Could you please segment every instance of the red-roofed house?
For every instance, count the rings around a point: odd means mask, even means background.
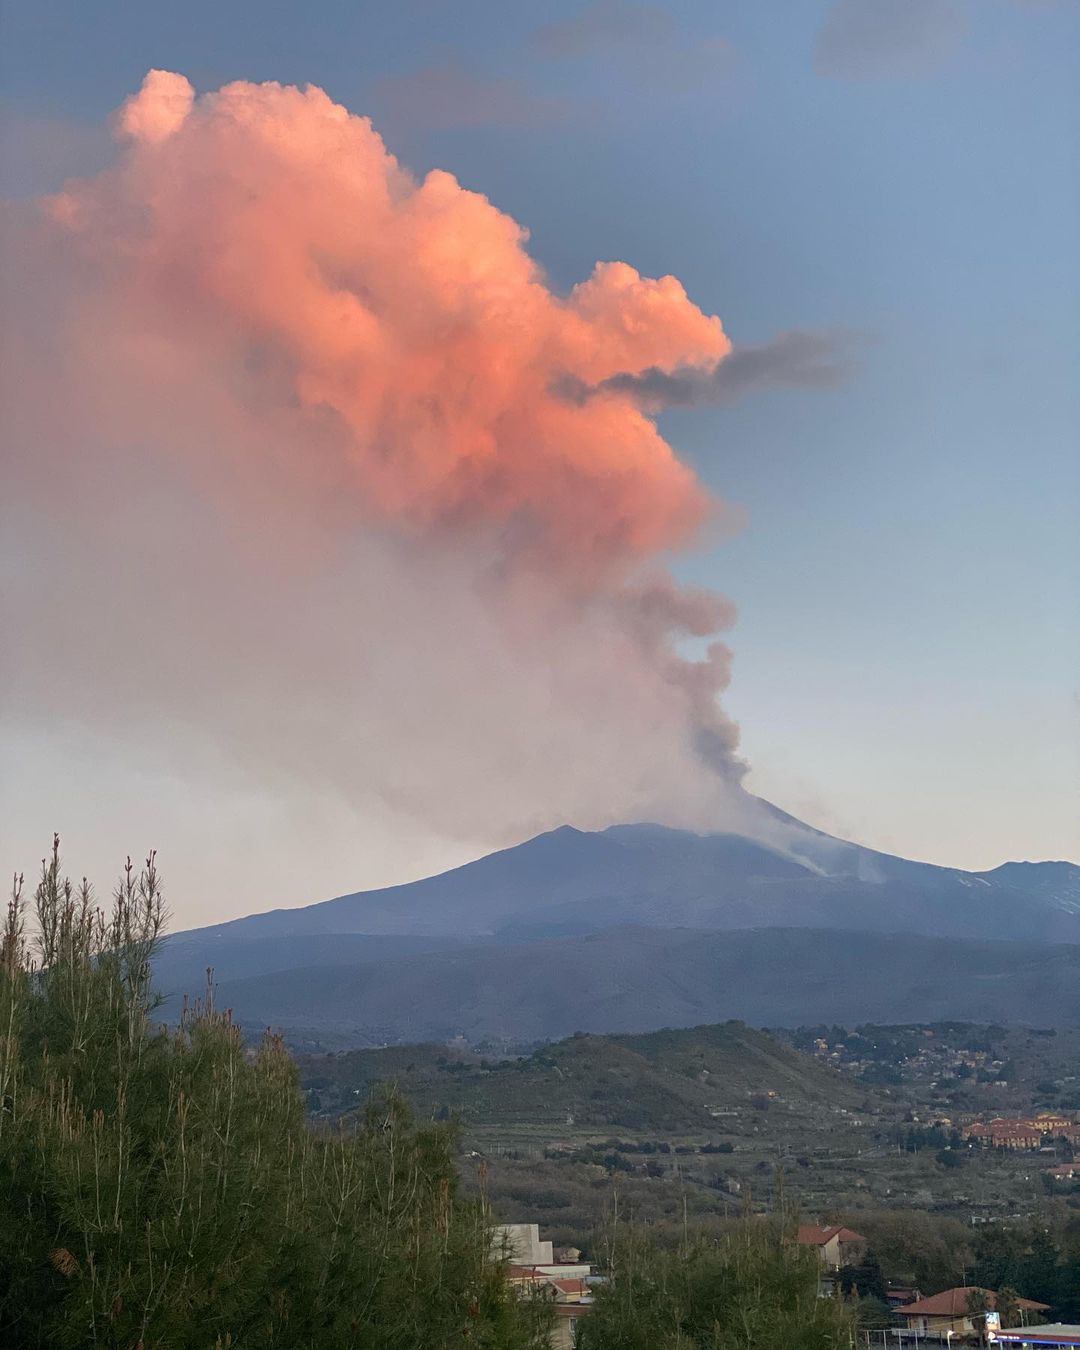
[[[950,1331],[959,1336],[972,1334],[981,1330],[983,1320],[981,1314],[970,1312],[974,1296],[985,1300],[985,1306],[992,1310],[996,1307],[996,1291],[969,1287],[956,1287],[904,1306],[896,1310],[897,1315],[904,1319],[908,1329],[923,1335],[933,1334],[944,1337]],[[1025,1313],[1047,1312],[1048,1305],[1021,1298],[1016,1300],[1016,1307]]]
[[[862,1235],[841,1225],[826,1226],[812,1225],[800,1225],[796,1238],[800,1245],[816,1247],[823,1266],[829,1270],[837,1270],[858,1260],[866,1252],[867,1240]]]
[[[510,1258],[506,1273],[510,1286],[519,1296],[540,1298],[551,1303],[553,1320],[549,1340],[550,1350],[572,1350],[577,1342],[577,1329],[581,1319],[591,1310],[592,1292],[589,1281],[591,1264],[580,1261],[579,1249],[560,1249],[559,1255],[574,1258],[555,1262],[552,1243],[540,1240],[537,1225],[504,1225],[497,1230],[493,1245],[496,1255]]]

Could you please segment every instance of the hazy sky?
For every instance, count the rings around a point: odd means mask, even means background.
[[[182,72],[201,95],[233,80],[319,86],[351,112],[369,116],[391,152],[417,176],[442,168],[528,229],[528,249],[558,296],[589,276],[598,260],[624,260],[646,278],[675,274],[696,308],[719,317],[741,363],[729,381],[691,378],[658,416],[662,435],[728,507],[727,525],[667,558],[680,582],[721,592],[737,605],[726,712],[739,724],[751,789],[818,825],[904,855],[980,869],[1011,858],[1080,857],[1080,291],[1078,142],[1080,7],[1074,0],[799,0],[649,5],[616,0],[535,5],[436,0],[383,4],[188,3],[181,6],[2,0],[3,195],[23,202],[106,168],[119,153],[109,121],[151,68]],[[326,736],[312,736],[310,762],[256,763],[242,741],[182,731],[158,743],[130,710],[141,698],[105,689],[107,666],[89,657],[81,680],[77,575],[94,572],[98,545],[61,511],[51,564],[64,570],[49,647],[36,633],[27,650],[66,669],[54,701],[28,695],[28,671],[6,685],[0,851],[8,867],[31,869],[57,827],[72,866],[106,883],[122,854],[158,847],[181,925],[411,877],[504,843],[519,823],[554,823],[597,790],[567,764],[564,810],[558,768],[543,767],[545,802],[503,791],[492,775],[528,777],[536,745],[525,739],[470,770],[466,739],[432,774],[442,800],[485,779],[476,812],[424,809],[407,786],[353,792],[354,776],[321,772]],[[18,471],[7,486],[3,570],[39,606],[50,590],[32,588],[46,555],[21,546],[48,529],[48,504]],[[437,718],[424,715],[398,745],[418,776],[441,756]],[[115,622],[137,649],[146,620],[138,594],[107,572]],[[365,608],[380,647],[398,650],[400,622],[427,627],[426,610],[404,599],[399,617]],[[617,647],[577,636],[558,660],[598,680]],[[222,651],[206,649],[182,678],[214,699]],[[5,644],[18,666],[29,599],[9,614]],[[545,703],[528,676],[520,718],[543,724]],[[143,571],[149,547],[136,529],[129,569]],[[284,739],[267,693],[262,734]],[[409,663],[441,661],[408,637]],[[678,360],[705,361],[698,336]],[[329,626],[341,577],[325,588]],[[416,700],[438,701],[439,683],[427,681]],[[245,672],[257,704],[264,671]],[[608,749],[614,774],[637,772]],[[286,661],[292,623],[278,635]],[[514,819],[497,819],[504,794]]]

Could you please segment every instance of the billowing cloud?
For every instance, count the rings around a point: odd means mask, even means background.
[[[179,123],[177,79],[153,75],[123,109],[118,123],[133,144],[117,170],[71,187],[46,203],[56,245],[84,268],[91,290],[77,296],[65,327],[82,372],[113,359],[133,388],[183,396],[194,378],[211,384],[217,402],[254,420],[243,452],[261,471],[287,422],[293,447],[275,466],[307,486],[329,474],[343,491],[338,508],[360,525],[376,523],[423,535],[499,530],[503,558],[563,569],[599,582],[684,541],[711,511],[703,490],[631,402],[572,412],[548,394],[549,372],[562,368],[597,383],[616,373],[713,366],[731,349],[719,320],[697,310],[673,276],[649,281],[623,262],[602,264],[565,299],[553,295],[525,248],[526,231],[484,199],[437,170],[417,185],[388,153],[367,120],[351,116],[319,90],[233,84],[201,100]],[[173,454],[191,467],[193,456],[186,440],[159,429]],[[90,305],[109,319],[90,337],[83,326]],[[127,400],[116,399],[110,416],[124,418]],[[141,408],[129,432],[145,434]]]
[[[718,706],[731,655],[717,636],[735,617],[729,601],[675,584],[664,562],[725,515],[660,434],[633,381],[716,377],[732,353],[720,319],[695,307],[676,278],[647,279],[623,261],[602,263],[566,296],[554,293],[527,251],[524,228],[442,171],[416,182],[388,152],[368,121],[335,104],[319,89],[236,83],[197,98],[182,76],[153,72],[115,119],[122,148],[116,164],[13,218],[4,397],[4,538],[19,562],[7,598],[4,712],[21,726],[87,723],[178,773],[211,757],[284,793],[332,792],[358,814],[377,804],[449,836],[494,842],[569,819],[586,826],[642,816],[708,827],[745,813],[736,730]],[[568,378],[604,396],[568,401],[556,386]]]
[[[814,64],[820,74],[846,79],[858,79],[918,75],[934,67],[951,54],[969,24],[964,0],[834,0],[818,37]]]
[[[153,145],[166,140],[179,130],[190,114],[194,100],[194,89],[184,75],[156,69],[149,72],[138,96],[128,99],[119,112],[117,123],[122,134],[134,140]]]

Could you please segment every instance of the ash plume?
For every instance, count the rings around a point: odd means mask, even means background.
[[[731,656],[717,636],[735,619],[730,601],[675,584],[667,564],[724,513],[660,434],[642,390],[690,383],[760,382],[762,357],[733,352],[719,318],[694,306],[676,277],[645,278],[625,262],[603,262],[566,296],[550,289],[518,223],[441,170],[416,180],[392,157],[371,125],[316,89],[238,82],[198,97],[183,75],[153,70],[114,121],[121,146],[113,166],[9,217],[3,529],[20,562],[5,602],[7,632],[17,636],[3,676],[5,714],[23,724],[91,723],[124,745],[159,750],[176,770],[213,761],[222,774],[335,793],[358,814],[381,802],[450,836],[498,841],[567,820],[588,827],[637,817],[714,828],[745,809],[737,731],[718,704]],[[811,380],[825,355],[789,341],[791,361]],[[567,400],[560,379],[604,395]]]

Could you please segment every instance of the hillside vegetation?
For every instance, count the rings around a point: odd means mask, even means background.
[[[729,1022],[642,1034],[574,1036],[515,1057],[486,1056],[459,1040],[302,1058],[301,1069],[311,1111],[325,1119],[358,1111],[378,1084],[392,1083],[424,1118],[457,1119],[462,1130],[464,1183],[483,1190],[502,1220],[540,1222],[562,1240],[586,1246],[617,1200],[619,1211],[656,1224],[681,1225],[684,1216],[706,1223],[772,1207],[784,1195],[810,1216],[853,1213],[859,1209],[930,1208],[958,1223],[997,1221],[1043,1210],[1048,1190],[1042,1170],[1058,1160],[1057,1151],[1038,1157],[966,1146],[953,1126],[936,1123],[965,1111],[985,1114],[1075,1105],[1076,1034],[988,1025],[820,1026],[770,1034]],[[1063,1190],[1054,1203],[1080,1204]]]
[[[553,1129],[569,1122],[581,1128],[610,1128],[667,1133],[715,1128],[717,1111],[747,1104],[748,1100],[779,1101],[790,1111],[810,1113],[815,1106],[856,1108],[865,1097],[836,1072],[762,1032],[734,1020],[723,1024],[634,1035],[577,1035],[519,1058],[490,1060],[467,1050],[432,1044],[357,1051],[331,1057],[306,1057],[301,1060],[302,1075],[316,1113],[333,1114],[354,1106],[378,1084],[392,1082],[421,1115],[454,1113],[468,1129],[514,1124]]]

